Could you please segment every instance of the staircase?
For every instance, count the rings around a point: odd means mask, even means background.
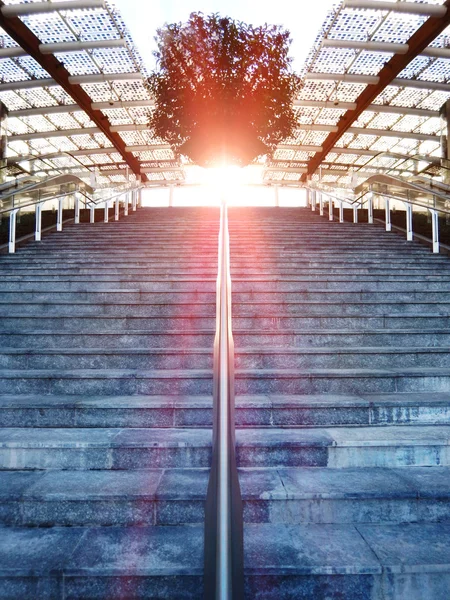
[[[330,222],[305,209],[230,209],[231,260],[233,284],[233,324],[236,353],[236,392],[237,452],[244,505],[247,600],[449,600],[450,579],[450,260],[373,225]],[[131,599],[198,600],[202,598],[203,506],[209,470],[211,434],[212,355],[217,265],[218,209],[142,209],[119,222],[73,225],[0,261],[0,599]]]

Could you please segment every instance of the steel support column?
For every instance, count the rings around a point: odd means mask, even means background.
[[[35,210],[35,241],[41,241],[42,229],[42,209],[44,202],[37,204]]]
[[[57,232],[61,232],[63,228],[63,205],[64,197],[61,196],[58,200],[57,217]]]
[[[19,209],[15,209],[10,212],[9,231],[9,238],[8,249],[9,253],[15,253],[16,241],[16,232],[17,214]]]

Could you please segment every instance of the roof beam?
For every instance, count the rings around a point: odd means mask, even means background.
[[[71,76],[64,70],[68,77],[64,76],[65,85],[69,85],[71,90],[76,90],[71,86],[120,81],[143,81],[143,76],[139,73],[98,74],[89,75]],[[58,85],[65,86],[55,78],[32,79],[23,81],[4,83],[0,84],[0,92],[7,91],[15,91],[23,89],[30,89],[38,87],[50,87]],[[59,70],[61,70],[61,63],[52,55],[43,55],[38,49],[36,56],[56,62],[60,65]],[[0,26],[2,23],[2,18],[0,14]],[[57,68],[53,62],[53,69]]]
[[[126,41],[122,38],[118,39],[68,42],[41,44],[39,46],[39,50],[44,54],[79,52],[86,50],[103,49],[109,48],[126,47]],[[0,59],[19,57],[28,55],[21,47],[12,47],[10,48],[0,48]]]
[[[350,133],[358,135],[370,135],[378,137],[391,137],[413,139],[423,141],[433,141],[440,142],[440,137],[435,135],[393,130],[357,127],[351,127],[347,129],[347,133]],[[337,127],[333,127],[326,125],[317,125],[313,126],[307,125],[300,125],[297,129],[297,131],[314,131],[333,132],[337,131]]]
[[[328,47],[346,49],[365,50],[371,52],[406,54],[408,52],[409,48],[408,44],[401,44],[385,42],[363,41],[336,39],[331,39],[327,38],[322,41],[322,47]],[[450,57],[450,48],[428,47],[423,50],[419,55],[429,57],[449,59]]]
[[[294,100],[294,107],[313,107],[326,109],[341,110],[347,110],[356,108],[356,103],[350,102],[328,101],[302,100]]]
[[[8,137],[8,142],[25,141],[29,141],[37,139],[46,139],[76,136],[79,135],[87,135],[99,133],[103,133],[101,129],[97,127],[90,127],[86,128],[68,129],[63,129],[52,131],[45,131],[22,134],[12,135]]]
[[[322,150],[322,146],[310,145],[302,145],[304,144],[297,145],[293,145],[279,144],[276,148],[276,150],[291,150],[295,149],[296,151],[305,152],[319,152]]]
[[[305,81],[327,81],[353,83],[358,83],[364,85],[379,85],[379,76],[375,77],[356,74],[320,73],[307,73],[305,76]],[[410,87],[422,89],[450,92],[450,84],[446,83],[399,78],[394,78],[387,84],[383,88],[389,85],[400,87]],[[394,55],[394,57],[402,55]]]
[[[155,173],[176,172],[184,172],[183,168],[181,167],[170,167],[164,168],[146,167],[142,167],[141,170],[142,173]]]
[[[38,116],[55,114],[68,113],[79,111],[83,111],[77,104],[71,104],[69,105],[60,105],[52,106],[21,109],[9,112],[9,118],[15,117],[17,118],[29,116]]]
[[[76,104],[69,104],[67,105],[61,105],[42,107],[27,108],[9,112],[9,117],[39,116],[63,113],[71,113],[83,110]],[[123,101],[101,102],[92,103],[91,108],[95,110],[119,109],[153,107],[155,102],[152,100],[142,100],[140,101]]]
[[[63,129],[46,131],[34,132],[22,134],[18,134],[9,136],[9,141],[27,141],[42,138],[56,138],[99,133],[104,133],[99,127],[81,127],[74,129]],[[145,131],[150,130],[147,124],[131,124],[129,125],[124,125],[110,126],[110,131],[114,133],[122,132]],[[321,127],[328,127],[326,126],[314,126],[314,131],[322,131]],[[308,128],[313,126],[304,126]],[[330,129],[326,129],[327,132]]]
[[[108,139],[121,155],[125,161],[136,175],[140,175],[140,165],[136,157],[125,149],[125,143],[118,133],[111,131],[111,127],[108,119],[101,111],[92,109],[92,100],[79,83],[72,81],[69,73],[62,63],[53,55],[43,55],[39,48],[41,42],[31,30],[16,16],[10,16],[14,13],[9,12],[9,16],[5,16],[4,9],[13,5],[7,6],[0,0],[0,25],[8,35],[32,57],[37,61],[40,65],[53,79],[59,85],[66,91]],[[44,1],[44,5],[53,5],[54,10],[59,3],[61,11],[67,9],[68,4],[75,5],[73,2],[49,3]],[[16,7],[36,5],[38,3],[28,3],[24,5],[16,5]]]
[[[53,43],[40,44],[39,49],[44,54],[79,52],[86,50],[102,49],[122,47],[126,47],[126,41],[122,38],[117,39],[96,40],[90,41],[77,41]]]
[[[305,73],[305,81],[327,81],[351,83],[366,85],[377,85],[379,82],[379,76],[373,76],[356,74],[342,73]]]
[[[172,149],[170,145],[168,144],[161,144],[157,145],[144,145],[126,146],[127,150],[131,152],[140,152],[158,150],[166,149],[170,150]]]
[[[323,40],[321,46],[324,47],[329,47],[345,49],[365,50],[375,52],[382,52],[391,53],[404,54],[409,50],[408,44],[392,43],[385,42],[363,41],[332,39],[327,38]]]
[[[296,129],[299,131],[308,131],[329,132],[333,132],[337,131],[337,126],[332,125],[320,124],[299,124]]]
[[[307,172],[307,168],[305,167],[290,167],[286,168],[280,167],[268,167],[264,170],[267,172],[275,172],[294,173],[303,174]]]
[[[385,65],[378,74],[378,84],[368,84],[356,100],[357,108],[353,110],[348,110],[338,121],[338,131],[330,133],[324,142],[322,152],[318,153],[308,162],[308,174],[312,175],[330,151],[335,146],[342,136],[353,124],[358,118],[396,77],[403,71],[410,62],[432,43],[435,38],[450,24],[450,11],[446,9],[450,6],[450,0],[446,0],[443,5],[439,5],[442,13],[438,16],[432,16],[421,25],[408,41],[409,51],[405,54],[395,54]],[[419,7],[425,7],[422,3],[413,4]],[[396,7],[407,3],[395,3]],[[374,3],[380,6],[381,2],[378,0]]]
[[[135,101],[122,101],[100,102],[96,102],[92,104],[92,109],[105,110],[123,108],[134,108],[155,107],[155,100],[137,100]]]
[[[66,2],[59,1],[53,2],[41,2],[14,4],[5,5],[1,7],[1,11],[2,15],[9,18],[23,16],[33,14],[39,14],[58,11],[63,11],[84,9],[101,8],[105,8],[104,0],[71,0]]]
[[[391,113],[405,115],[421,116],[430,118],[435,117],[439,117],[439,111],[434,111],[426,109],[377,104],[372,104],[367,107],[366,111],[370,112],[385,113]],[[294,102],[294,107],[306,107],[326,109],[352,110],[356,108],[356,103],[346,102],[298,100]]]
[[[8,158],[8,162],[18,162],[40,158],[47,159],[75,156],[85,156],[107,154],[112,154],[119,153],[115,147],[99,147],[97,148],[91,148],[75,150],[68,152],[58,152],[40,155],[38,156],[31,154],[12,157]],[[127,146],[127,151],[131,152],[136,151],[142,151],[142,149],[149,151],[171,149],[170,145],[166,144],[154,144],[156,145],[140,146]]]
[[[340,147],[334,147],[329,150],[329,152],[332,152],[344,154],[351,154],[365,156],[375,156],[381,152],[369,150]],[[298,151],[305,147],[304,146],[298,145],[294,145],[280,144],[275,150],[287,150]],[[321,145],[317,151],[320,152],[323,148],[322,149]]]
[[[395,130],[388,130],[371,128],[357,127],[349,127],[346,132],[358,135],[370,135],[380,137],[391,137],[416,140],[421,141],[435,141],[436,143],[440,143],[440,136],[411,132],[407,132]]]
[[[344,8],[361,9],[367,9],[389,11],[436,17],[442,17],[446,14],[447,10],[446,6],[429,4],[416,2],[400,2],[371,0],[344,0]]]
[[[409,87],[434,91],[442,91],[450,93],[450,84],[446,83],[434,82],[418,80],[412,80],[401,78],[395,78],[388,84],[390,85],[400,87]]]

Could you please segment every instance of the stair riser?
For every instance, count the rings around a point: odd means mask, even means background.
[[[183,408],[181,400],[178,407],[165,406],[158,408],[99,408],[77,404],[76,406],[32,408],[14,407],[0,409],[0,427],[89,428],[212,428],[212,397],[209,403],[196,408],[187,406]],[[347,407],[336,405],[322,408],[289,406],[283,408],[275,407],[247,407],[238,403],[235,413],[236,428],[257,427],[271,428],[282,427],[295,427],[304,428],[350,426],[423,425],[450,425],[450,408],[444,405],[369,407],[365,406]]]
[[[290,378],[272,377],[267,376],[254,378],[248,378],[238,375],[235,386],[237,394],[243,395],[248,394],[345,394],[415,392],[423,391],[436,392],[447,392],[450,388],[450,377],[444,376],[417,376],[397,375],[381,377],[374,376],[370,377],[338,377],[331,375],[321,377],[317,375],[310,377],[304,375]]]
[[[181,291],[194,291],[214,293],[215,287],[215,282],[213,279],[209,280],[195,279],[175,280],[156,280],[152,282],[134,282],[119,280],[112,280],[105,282],[87,281],[75,281],[57,282],[58,289],[65,292],[72,291],[103,291],[107,289],[117,290],[123,288],[127,290],[131,287],[136,288],[142,291],[153,292],[161,291],[166,293],[168,290]],[[0,282],[0,292],[19,291],[23,290],[42,291],[46,292],[56,286],[52,279],[46,279],[44,280],[24,280],[20,281]]]
[[[36,317],[19,316],[13,317],[2,317],[1,324],[4,331],[18,332],[23,331],[71,331],[81,333],[89,333],[139,331],[194,331],[200,329],[213,329],[215,323],[213,315],[209,317],[182,317],[178,316],[168,317],[98,317],[50,317],[46,316]],[[386,316],[370,317],[344,316],[328,317],[324,316],[296,317],[284,317],[275,315],[271,317],[234,317],[233,322],[234,331],[242,330],[253,331],[288,331],[304,329],[314,332],[322,329],[355,330],[392,329],[390,330],[440,328],[445,329],[450,328],[450,316]]]
[[[60,302],[67,303],[87,302],[111,304],[115,303],[132,304],[133,302],[174,304],[178,303],[215,302],[215,292],[174,291],[170,292],[143,292],[127,288],[120,291],[108,290],[90,291],[82,290],[70,292],[66,291],[60,291],[58,286],[52,291],[8,291],[0,292],[0,302],[19,304],[30,302],[46,302],[52,304]],[[339,304],[342,312],[345,308],[345,304],[362,302],[377,303],[383,307],[386,299],[386,292],[366,292],[362,291],[346,292],[340,292],[326,290],[306,292],[237,292],[233,293],[233,306],[235,311],[240,302],[260,303],[263,309],[264,303],[279,304],[279,310],[284,310],[283,304],[290,304],[306,302],[319,302],[331,305]],[[388,305],[392,306],[396,303],[401,303],[406,311],[411,304],[419,304],[428,305],[434,311],[439,309],[439,302],[445,307],[449,306],[449,292],[445,291],[435,292],[390,292]],[[306,311],[309,306],[303,306]]]
[[[143,448],[109,447],[53,447],[47,448],[43,446],[36,448],[0,448],[0,470],[40,470],[59,469],[82,470],[116,470],[174,468],[206,468],[210,466],[210,447],[149,447]],[[368,446],[349,447],[341,446],[334,447],[321,445],[303,446],[284,445],[281,441],[278,445],[237,447],[237,462],[240,467],[313,467],[348,468],[378,467],[393,468],[409,466],[450,466],[450,446],[429,443],[421,446],[412,445],[374,447]]]
[[[199,354],[180,353],[156,354],[148,351],[138,355],[133,353],[127,354],[126,351],[112,355],[103,354],[99,351],[96,355],[81,353],[69,355],[52,353],[45,355],[34,355],[25,350],[23,354],[3,354],[0,349],[0,369],[59,369],[63,370],[82,369],[137,369],[141,370],[166,369],[213,369],[212,348],[209,353]],[[308,354],[304,352],[297,355],[273,354],[269,355],[236,355],[235,365],[238,370],[271,369],[316,369],[323,368],[336,369],[340,368],[351,369],[381,369],[419,367],[442,368],[450,368],[450,351],[439,353],[435,352],[387,353],[376,352],[368,353],[340,354],[338,350],[329,354]]]
[[[210,277],[217,274],[217,265],[213,262],[201,266],[189,265],[173,265],[163,266],[157,263],[140,268],[120,267],[84,267],[52,269],[47,268],[7,269],[0,270],[0,276],[8,280],[22,276],[29,278],[34,277],[51,277],[65,280],[69,277],[92,276],[95,272],[95,277],[99,279],[116,276],[124,277],[131,276],[142,278],[148,278],[154,275],[170,276],[203,275]],[[315,267],[270,267],[253,265],[247,267],[233,268],[230,276],[240,278],[257,276],[298,277],[311,277],[316,275],[324,277],[335,276],[353,277],[359,275],[377,276],[390,278],[394,267],[376,266],[364,267],[350,266],[321,268]],[[428,267],[424,265],[423,267],[402,267],[402,277],[439,276],[450,277],[450,269]]]
[[[85,379],[75,377],[71,379],[44,378],[40,379],[28,378],[7,379],[0,376],[0,387],[3,394],[40,394],[93,395],[111,395],[116,396],[129,395],[212,395],[212,375],[196,379],[187,377],[175,379],[155,377],[151,379],[130,377],[126,379],[111,378],[106,376],[102,376]]]
[[[16,348],[35,348],[39,349],[46,348],[118,348],[171,348],[179,348],[183,349],[213,347],[214,335],[212,326],[209,332],[202,333],[188,332],[166,333],[156,332],[148,334],[137,334],[133,333],[117,334],[113,333],[99,334],[54,334],[47,332],[41,335],[33,333],[11,334],[0,333],[0,344],[5,347]],[[448,337],[450,342],[450,333]]]
[[[53,334],[49,332],[37,333],[0,333],[0,346],[10,348],[27,348],[31,349],[60,348],[138,348],[142,349],[161,348],[213,348],[214,332],[212,326],[209,332],[198,333],[194,331],[166,333],[159,332],[147,333],[130,332],[126,333],[63,333]],[[271,349],[285,345],[301,348],[343,347],[347,348],[368,347],[422,347],[450,346],[450,333],[435,330],[429,333],[417,329],[417,332],[407,333],[400,331],[393,337],[391,332],[382,333],[364,332],[338,332],[334,333],[308,332],[294,334],[275,332],[265,334],[233,332],[236,348],[259,347]]]
[[[200,317],[215,316],[215,305],[211,303],[194,304],[195,300],[192,304],[117,304],[96,303],[84,304],[16,304],[12,305],[0,304],[0,317],[21,318],[28,316],[39,317],[48,316],[55,317],[112,316],[121,318],[128,317],[187,317]],[[319,303],[310,305],[297,303],[280,305],[276,304],[240,304],[236,301],[233,306],[233,315],[234,319],[249,317],[254,318],[265,317],[269,319],[280,318],[313,316],[314,317],[360,317],[365,316],[369,317],[389,315],[410,316],[418,317],[422,314],[429,314],[446,317],[450,316],[450,303],[435,306],[426,304],[413,303],[409,304],[400,303],[396,304],[351,304],[343,305],[323,304]]]
[[[68,500],[60,499],[56,501],[33,499],[23,499],[18,502],[0,502],[0,526],[40,527],[67,526],[93,527],[108,526],[134,526],[202,524],[204,520],[204,499],[194,499],[166,501],[152,497],[137,499],[123,497],[119,499],[84,500]],[[423,523],[430,522],[450,522],[450,499],[385,498],[381,497],[372,499],[362,498],[353,499],[337,498],[333,499],[243,500],[244,510],[244,523],[313,524],[388,523],[403,522]]]
[[[297,282],[293,281],[284,282],[270,281],[241,281],[234,279],[233,284],[233,292],[253,294],[272,292],[301,294],[317,290],[323,291],[354,292],[360,293],[381,292],[421,292],[426,293],[427,291],[443,293],[450,293],[450,284],[446,281],[403,281],[399,283],[397,277],[397,281],[376,281],[364,280],[359,282],[343,281],[330,281],[326,280]],[[47,278],[43,280],[0,281],[0,292],[38,291],[45,292],[54,288],[64,292],[74,291],[89,292],[112,290],[136,288],[142,292],[167,292],[171,290],[182,292],[205,292],[214,293],[215,280],[187,279],[171,280],[139,281],[112,280],[99,282],[93,281],[56,281]]]

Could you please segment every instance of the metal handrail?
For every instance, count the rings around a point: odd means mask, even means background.
[[[343,204],[349,204],[353,209],[353,222],[358,223],[358,211],[368,200],[368,223],[373,224],[375,220],[373,209],[373,199],[376,194],[383,199],[385,206],[385,227],[388,232],[392,231],[393,226],[391,220],[391,210],[390,201],[393,200],[403,203],[406,209],[406,235],[408,241],[412,241],[414,237],[413,230],[413,206],[424,208],[431,213],[432,233],[432,239],[425,238],[423,235],[418,237],[432,243],[433,253],[439,253],[441,245],[439,239],[439,213],[444,214],[447,219],[450,214],[450,210],[437,206],[435,201],[432,207],[411,198],[393,195],[386,192],[381,192],[370,189],[364,192],[358,199],[354,200],[345,199],[334,196],[326,191],[316,187],[306,186],[307,195],[307,204],[311,206],[313,212],[316,208],[316,193],[319,192],[319,206],[320,216],[324,216],[322,195],[328,196],[329,200],[328,212],[330,221],[333,221],[333,201],[339,201],[339,222],[344,222]]]
[[[235,402],[234,385],[234,345],[232,333],[230,255],[227,206],[225,200],[221,203],[218,255],[218,274],[216,288],[216,329],[214,346],[213,409],[213,435],[211,468],[205,508],[204,561],[204,600],[244,600],[243,539],[243,509],[236,463],[234,406]]]

